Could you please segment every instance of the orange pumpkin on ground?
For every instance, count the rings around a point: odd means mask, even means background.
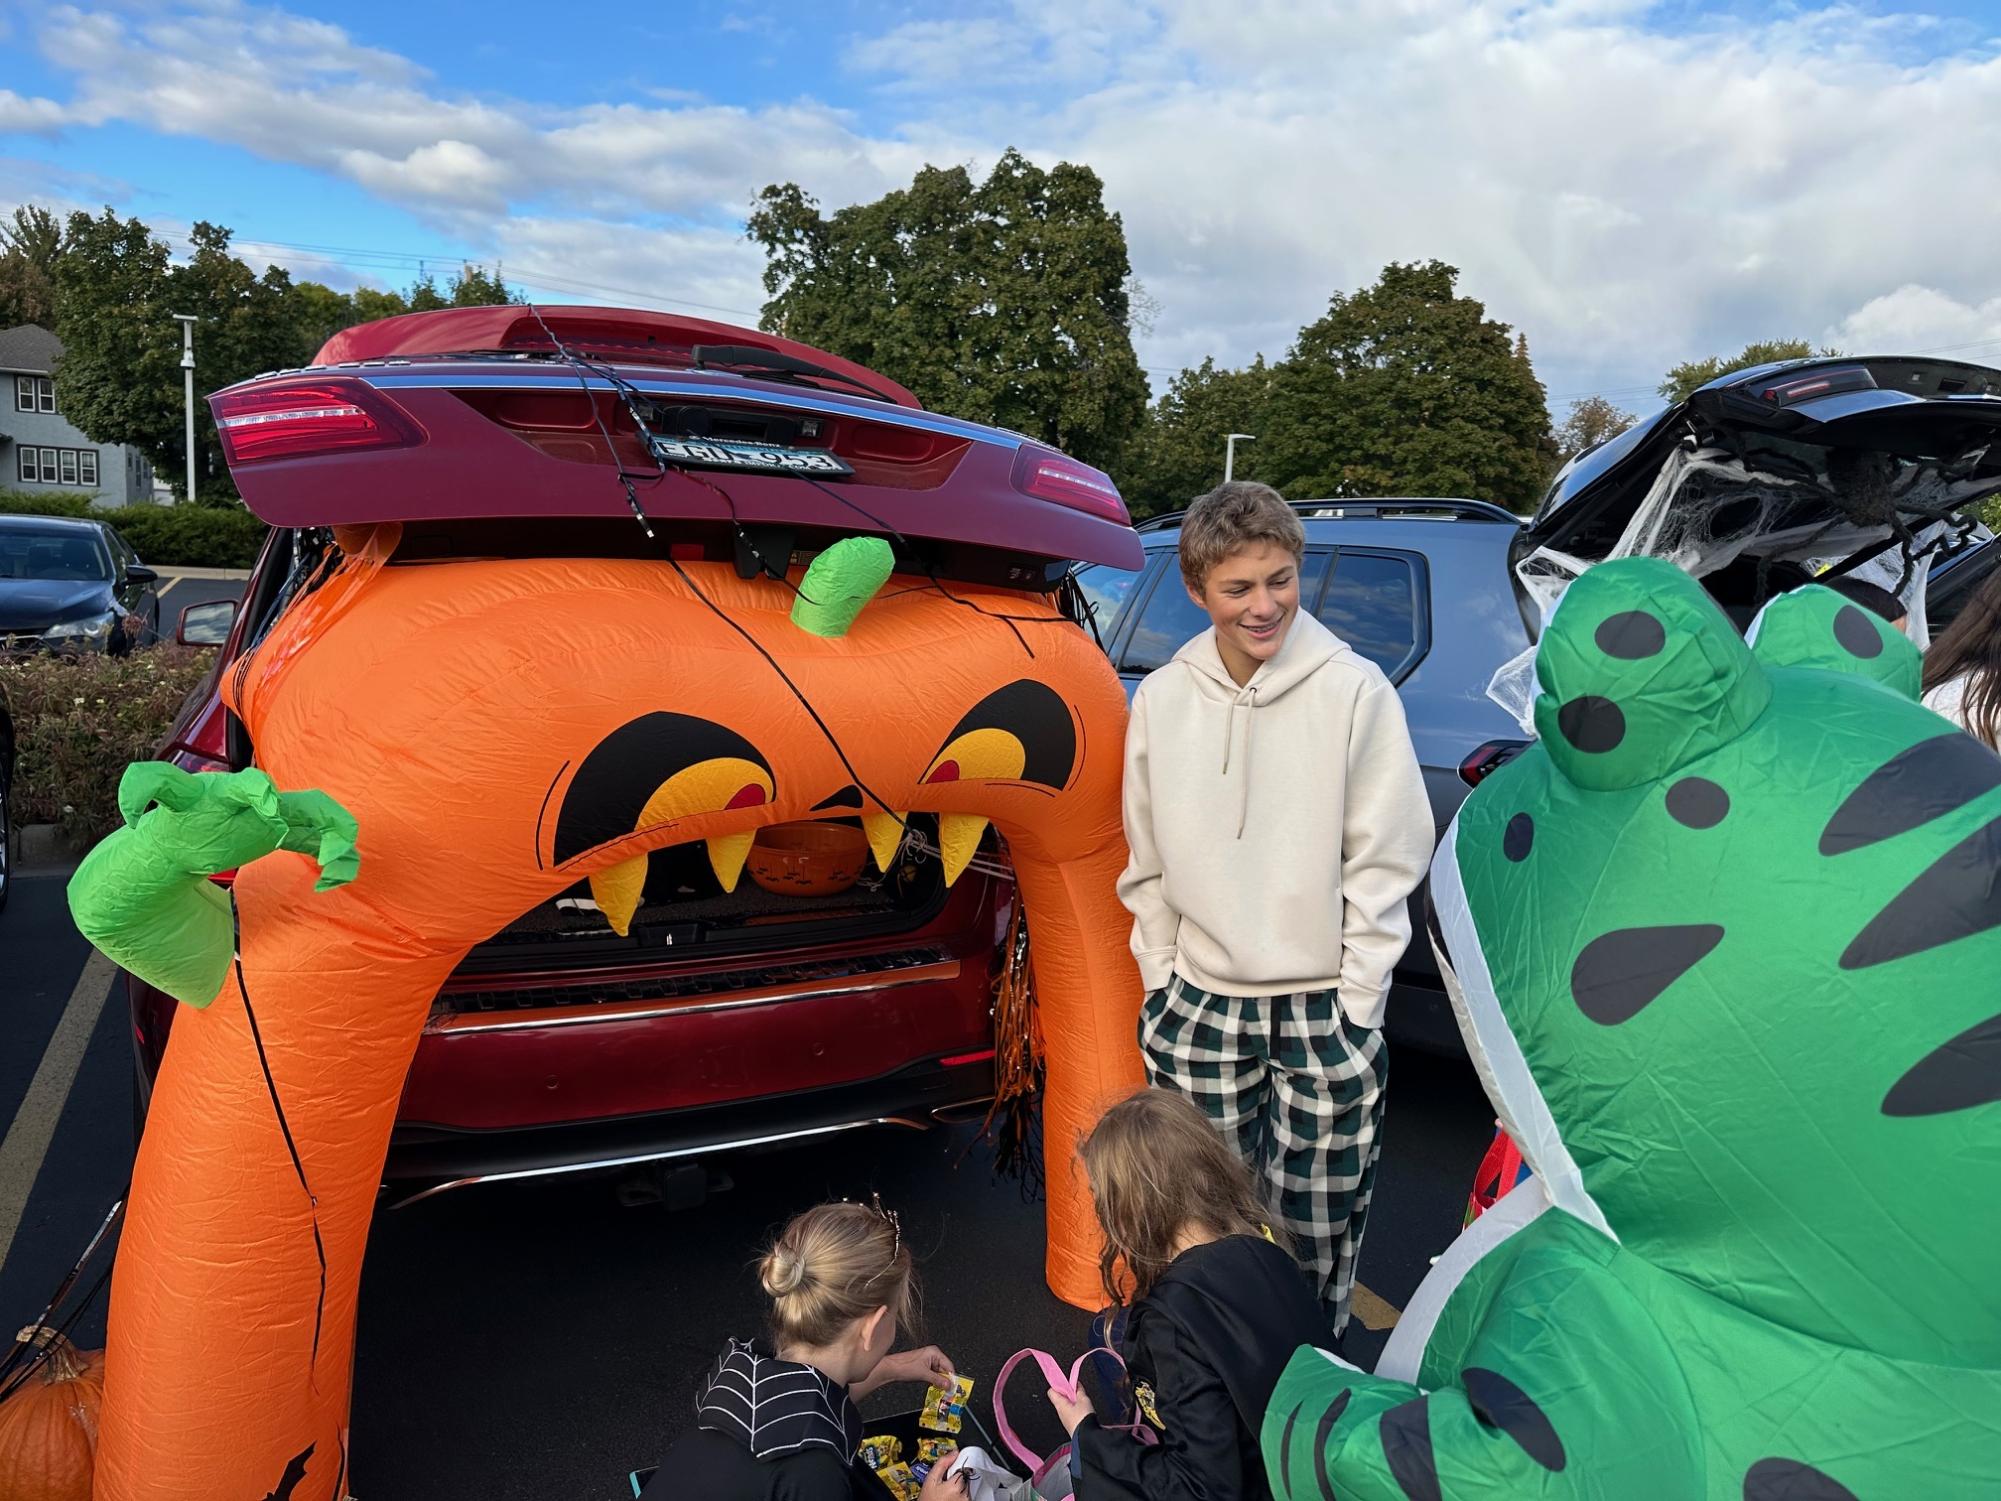
[[[103,1381],[103,1351],[81,1352],[61,1334],[41,1326],[31,1326],[16,1335],[17,1342],[42,1344],[48,1351],[40,1366],[0,1406],[0,1501],[90,1501]]]

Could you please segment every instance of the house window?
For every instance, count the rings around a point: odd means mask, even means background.
[[[78,473],[77,450],[65,448],[59,451],[60,483],[73,485],[78,483]]]
[[[57,411],[52,378],[40,377],[37,382],[38,410],[45,414],[53,414]]]
[[[15,385],[17,411],[36,411],[36,385],[35,376],[21,375],[16,377]]]
[[[27,446],[17,448],[17,472],[19,481],[23,483],[36,483],[39,478],[39,471],[36,448]]]
[[[98,454],[95,450],[83,450],[78,452],[79,480],[82,485],[94,487],[99,483]]]
[[[57,450],[51,447],[44,447],[39,450],[40,457],[41,477],[43,483],[56,483],[58,472]]]

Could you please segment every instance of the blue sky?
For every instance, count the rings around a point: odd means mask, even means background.
[[[715,0],[585,11],[443,0],[320,7],[200,0],[37,6],[0,2],[0,199],[133,212],[172,239],[201,217],[231,226],[246,249],[333,284],[406,284],[419,268],[476,259],[547,300],[647,302],[754,320],[761,260],[739,231],[750,197],[765,181],[796,180],[830,206],[880,195],[928,161],[986,169],[1003,146],[1097,167],[1157,315],[1138,343],[1158,389],[1183,364],[1278,354],[1333,293],[1368,283],[1387,260],[1438,256],[1462,267],[1462,287],[1526,333],[1555,407],[1595,391],[1639,407],[1667,365],[1759,337],[1796,334],[1858,348],[1949,349],[2001,363],[2001,173],[1988,138],[2001,110],[2001,13],[1971,0],[1827,6],[1592,0],[992,0],[980,6]]]

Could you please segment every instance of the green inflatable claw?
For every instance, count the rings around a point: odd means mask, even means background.
[[[794,625],[811,634],[832,639],[844,636],[860,612],[888,578],[894,567],[893,549],[885,539],[870,536],[844,538],[817,556],[807,570],[790,615]]]
[[[118,802],[127,826],[102,842],[85,858],[66,890],[78,929],[110,959],[155,987],[197,1008],[209,1005],[224,983],[235,947],[229,894],[206,878],[281,850],[307,855],[321,867],[315,890],[325,891],[352,881],[359,870],[356,821],[331,795],[314,790],[280,794],[265,774],[254,769],[232,774],[191,774],[164,762],[129,765],[119,784]]]

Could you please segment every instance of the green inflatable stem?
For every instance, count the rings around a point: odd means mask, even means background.
[[[76,927],[106,956],[151,985],[197,1008],[209,1005],[224,983],[235,947],[229,895],[207,878],[282,850],[307,855],[321,868],[315,890],[326,891],[353,880],[359,869],[355,819],[325,792],[279,793],[265,773],[190,774],[168,763],[149,762],[130,765],[119,783],[118,803],[127,825],[90,851],[69,884],[67,895]]]
[[[795,625],[813,635],[829,638],[844,637],[859,613],[893,572],[894,560],[891,544],[879,537],[850,537],[839,541],[816,557],[805,573],[790,616]]]

